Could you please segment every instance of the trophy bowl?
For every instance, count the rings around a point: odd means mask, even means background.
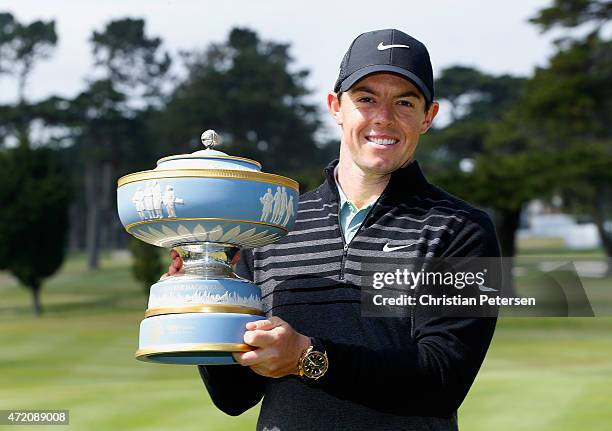
[[[243,341],[246,322],[264,319],[260,290],[255,284],[235,275],[230,260],[239,248],[259,247],[272,243],[287,234],[293,225],[297,211],[299,187],[296,181],[282,176],[261,172],[261,165],[253,160],[231,156],[212,148],[218,143],[218,135],[210,130],[202,133],[202,141],[206,148],[195,153],[165,157],[159,160],[155,169],[126,175],[118,180],[117,201],[119,217],[127,232],[141,240],[157,246],[176,249],[183,259],[184,275],[166,278],[151,286],[148,307],[140,327],[139,347],[135,358],[144,361],[175,364],[235,364],[231,353],[253,349]]]

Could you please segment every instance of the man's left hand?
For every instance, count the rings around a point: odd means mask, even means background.
[[[256,373],[266,377],[279,378],[291,374],[298,374],[298,361],[303,351],[310,346],[310,338],[297,332],[286,322],[279,317],[273,316],[268,319],[247,323],[244,338],[245,343],[258,348],[250,352],[233,353],[234,358],[240,365],[248,366]]]

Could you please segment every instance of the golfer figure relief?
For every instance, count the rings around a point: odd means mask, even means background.
[[[290,196],[289,199],[288,203],[286,207],[286,215],[284,220],[282,224],[284,226],[286,226],[290,219],[294,214],[293,201],[293,196]]]
[[[176,197],[173,186],[167,185],[162,196],[160,184],[156,180],[147,182],[145,188],[138,187],[133,196],[132,201],[141,220],[142,221],[154,219],[160,219],[164,218],[163,208],[165,207],[168,218],[177,218],[176,214],[175,205],[180,205],[184,204],[184,200]]]
[[[153,219],[154,217],[153,206],[153,194],[151,186],[150,188],[150,183],[147,183],[147,184],[144,191],[144,201],[145,215],[145,219]]]
[[[154,216],[157,220],[163,218],[162,207],[162,198],[160,186],[157,181],[153,181],[152,194],[153,192],[153,204]]]
[[[169,218],[175,218],[176,216],[175,208],[175,204],[180,204],[180,205],[184,204],[183,199],[177,198],[175,196],[174,189],[172,185],[167,185],[166,188],[163,199],[163,202],[166,208],[167,212]]]
[[[266,193],[261,197],[259,199],[262,204],[262,213],[260,219],[260,221],[267,221],[268,218],[272,210],[273,198],[272,191],[271,193],[271,188],[268,188]]]
[[[283,186],[281,189],[281,205],[280,212],[278,216],[277,223],[280,223],[283,218],[283,216],[287,210],[288,200],[288,196],[285,188]]]
[[[145,216],[144,209],[145,211],[144,197],[144,193],[142,187],[138,187],[134,195],[133,196],[132,201],[134,204],[136,208],[136,210],[141,220],[145,220]]]
[[[262,196],[259,199],[262,205],[262,212],[260,217],[260,221],[268,222],[285,226],[294,214],[293,203],[293,197],[289,198],[285,187],[277,186],[277,190],[273,196],[272,193],[271,188],[268,188],[266,193]]]

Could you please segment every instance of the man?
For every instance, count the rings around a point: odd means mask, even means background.
[[[407,317],[371,318],[361,317],[361,259],[371,257],[395,262],[409,257],[500,256],[494,229],[488,215],[428,183],[413,158],[420,136],[429,129],[440,107],[434,100],[433,72],[427,50],[421,42],[397,30],[381,30],[362,34],[352,43],[341,64],[339,78],[327,99],[329,110],[342,132],[339,160],[326,167],[326,180],[320,187],[301,196],[295,229],[277,243],[243,253],[236,272],[260,285],[268,319],[247,324],[244,342],[256,347],[254,351],[233,354],[239,366],[199,366],[200,374],[216,406],[230,415],[238,415],[263,400],[257,430],[457,430],[456,411],[466,395],[482,363],[495,327],[495,318],[437,318],[413,312]],[[174,253],[170,276],[181,269],[180,257]]]

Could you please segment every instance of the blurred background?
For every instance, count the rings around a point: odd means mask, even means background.
[[[441,111],[432,130],[422,138],[417,157],[430,181],[492,214],[505,257],[550,257],[607,262],[612,253],[612,2],[599,0],[548,0],[503,2],[434,0],[421,4],[393,1],[375,5],[364,1],[289,3],[276,0],[253,2],[170,1],[0,1],[0,409],[70,409],[70,430],[254,430],[258,406],[237,418],[224,415],[213,406],[195,368],[146,364],[133,359],[150,286],[168,266],[168,251],[146,246],[126,234],[116,214],[116,179],[128,173],[153,168],[160,157],[199,150],[201,132],[212,127],[222,135],[221,151],[261,161],[264,171],[296,178],[305,192],[323,181],[322,168],[338,154],[339,133],[326,112],[325,97],[335,81],[342,56],[357,34],[379,28],[398,28],[425,42],[431,53]],[[460,428],[468,430],[609,430],[612,419],[612,317],[589,318],[502,318],[481,372],[459,412]],[[588,294],[610,295],[612,267],[605,266],[581,279]],[[534,283],[528,274],[507,268],[517,290]]]

